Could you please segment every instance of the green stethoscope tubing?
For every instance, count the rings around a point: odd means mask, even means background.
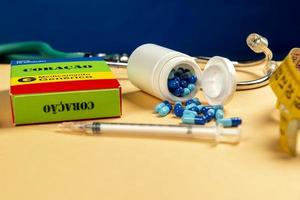
[[[34,60],[38,59],[57,58],[69,58],[84,57],[85,53],[80,52],[72,53],[68,53],[60,51],[54,49],[48,44],[44,42],[34,41],[30,41],[26,42],[21,42],[5,44],[0,45],[0,58],[1,58],[8,62],[11,60]]]

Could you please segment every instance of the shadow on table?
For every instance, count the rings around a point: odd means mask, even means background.
[[[11,106],[10,99],[9,90],[2,90],[4,91],[0,91],[0,123],[0,127],[3,128],[12,127],[12,119]]]
[[[124,100],[132,104],[133,104],[141,109],[150,110],[148,109],[153,110],[154,106],[158,103],[161,101],[160,100],[144,92],[140,91],[132,91],[134,92],[126,93],[122,95],[123,99]]]
[[[273,137],[269,139],[266,149],[272,152],[273,152],[274,156],[276,159],[285,160],[299,160],[295,162],[299,162],[300,160],[296,158],[298,157],[293,157],[283,150],[280,144],[280,138],[279,140],[280,135],[279,124],[280,120],[279,119],[279,112],[275,107],[266,112],[265,110],[265,114],[261,116],[261,122],[269,124],[272,128],[271,134],[276,135],[276,137]]]
[[[296,160],[298,163],[300,160],[299,161],[299,156],[297,157],[295,157],[289,154],[282,149],[280,145],[279,138],[278,136],[278,139],[270,140],[269,144],[267,145],[269,145],[269,149],[275,154],[277,159],[284,160]]]

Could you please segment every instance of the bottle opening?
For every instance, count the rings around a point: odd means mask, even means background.
[[[197,81],[197,77],[194,70],[191,66],[180,64],[176,66],[174,66],[174,67],[170,72],[168,76],[168,84],[167,82],[169,92],[174,96],[179,97],[186,97],[190,96],[191,92],[192,94],[196,88]]]

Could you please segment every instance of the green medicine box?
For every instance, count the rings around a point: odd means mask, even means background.
[[[117,117],[121,116],[121,88],[119,83],[105,62],[99,58],[75,58],[73,59],[45,60],[33,61],[13,61],[11,64],[11,74],[10,87],[13,121],[15,125],[40,123],[51,122],[77,120],[98,118]]]

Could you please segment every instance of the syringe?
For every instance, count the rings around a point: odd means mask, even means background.
[[[59,131],[72,131],[85,133],[90,134],[120,133],[137,135],[162,136],[184,137],[191,138],[198,138],[198,139],[214,141],[217,143],[221,142],[226,143],[238,143],[240,140],[240,129],[236,128],[224,128],[221,126],[210,126],[212,127],[193,125],[170,125],[148,124],[124,123],[107,123],[93,122],[89,123],[73,122],[65,122],[59,125]]]

